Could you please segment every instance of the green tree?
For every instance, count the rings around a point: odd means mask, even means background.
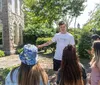
[[[91,30],[93,28],[100,29],[100,4],[97,4],[95,8],[90,14],[90,19],[88,21],[84,26],[84,28],[87,28]]]
[[[84,9],[84,4],[85,0],[24,0],[24,6],[23,4],[24,10],[23,9],[25,16],[25,28],[24,35],[25,33],[24,40],[26,40],[25,43],[28,39],[28,43],[30,39],[30,42],[32,42],[32,40],[36,41],[37,37],[42,37],[40,36],[44,37],[46,34],[46,36],[50,34],[51,33],[50,37],[51,36],[52,36],[55,30],[52,26],[53,22],[57,22],[59,19],[64,18],[67,16],[70,16],[70,18],[73,17],[78,17]],[[31,40],[30,38],[35,38]],[[69,19],[68,17],[67,20]],[[28,35],[27,33],[28,31]],[[51,30],[48,30],[49,29]]]
[[[69,18],[74,17],[78,17],[84,9],[84,5],[83,3],[87,0],[25,0],[25,6],[24,4],[25,9],[26,17],[27,18],[29,19],[28,15],[29,13],[29,16],[32,16],[31,15],[35,17],[35,19],[36,20],[32,19],[32,17],[30,17],[31,19],[35,21],[32,21],[35,23],[35,22],[39,22],[37,23],[41,22],[47,24],[48,27],[51,27],[53,22],[59,20],[57,19],[62,19],[60,18],[67,16],[65,15],[72,16]]]
[[[90,58],[90,56],[86,50],[91,50],[92,43],[91,42],[91,34],[87,29],[83,29],[80,35],[81,35],[80,40],[79,38],[78,49],[78,53],[81,58]]]

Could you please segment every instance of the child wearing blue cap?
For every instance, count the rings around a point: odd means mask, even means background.
[[[23,51],[19,56],[19,57],[21,61],[21,65],[15,68],[10,72],[9,73],[6,78],[5,81],[5,85],[48,85],[48,77],[45,71],[43,70],[38,62],[38,61],[37,57],[38,58],[37,54],[38,50],[36,46],[29,44],[28,44],[23,47]]]

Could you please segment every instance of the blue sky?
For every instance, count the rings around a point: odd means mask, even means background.
[[[85,2],[86,6],[86,7],[83,13],[83,14],[80,15],[77,20],[77,23],[80,23],[81,28],[85,23],[86,23],[89,18],[89,12],[93,10],[94,10],[95,6],[96,3],[100,3],[100,0],[87,0],[86,4]],[[73,25],[74,22],[72,22],[72,25],[71,23],[70,27],[74,27],[74,23]]]

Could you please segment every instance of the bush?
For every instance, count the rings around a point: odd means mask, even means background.
[[[23,48],[18,48],[16,52],[18,54],[20,54],[23,50]]]
[[[86,50],[91,50],[91,44],[92,46],[91,41],[91,33],[90,32],[85,30],[85,31],[82,32],[81,37],[79,41],[78,48],[78,53],[80,57],[85,58],[89,58],[89,56],[90,56]]]
[[[30,43],[31,44],[35,44],[36,42],[37,36],[32,33],[31,32],[30,28],[29,30],[24,30],[23,35],[23,43],[25,44]]]
[[[55,33],[55,29],[51,28],[44,28],[40,27],[42,28],[36,27],[32,26],[34,25],[30,25],[28,26],[27,26],[23,33],[23,39],[24,37],[23,41],[24,39],[24,44],[30,43],[31,44],[36,44],[36,41],[38,37],[52,37]]]
[[[79,42],[80,36],[80,35],[81,34],[75,34],[74,36],[76,46]]]
[[[7,69],[0,68],[0,85],[6,85],[4,83],[6,82],[4,82],[6,77],[10,70],[10,68],[5,68]]]
[[[96,34],[100,35],[100,30],[99,30],[95,32],[97,33]]]
[[[0,85],[5,85],[5,79],[8,73],[14,68],[18,66],[19,65],[14,65],[16,66],[13,66],[9,68],[10,67],[6,68],[0,68]]]
[[[39,38],[36,40],[36,44],[39,45],[47,42],[48,41],[49,41],[53,38]]]
[[[39,45],[40,45],[47,42],[48,41],[49,41],[53,38],[48,37],[50,38],[39,38],[36,40],[36,44]],[[55,43],[52,44],[44,48],[45,52],[47,49],[50,49],[52,52],[55,51]]]
[[[0,50],[0,57],[4,57],[5,55],[4,51]]]
[[[68,29],[68,32],[72,34],[73,35],[75,40],[75,44],[77,45],[80,38],[81,30],[82,29],[78,29],[74,28],[72,29]]]

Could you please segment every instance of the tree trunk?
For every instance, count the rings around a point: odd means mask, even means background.
[[[74,36],[75,34],[76,24],[77,18],[78,17],[75,17],[74,28]]]
[[[75,17],[74,28],[76,28],[76,25],[77,17]]]

